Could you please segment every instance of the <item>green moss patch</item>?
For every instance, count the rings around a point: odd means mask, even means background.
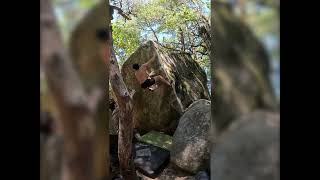
[[[147,143],[154,145],[158,147],[163,148],[169,150],[172,144],[172,137],[166,134],[155,131],[151,131],[146,134],[142,136],[141,141]]]

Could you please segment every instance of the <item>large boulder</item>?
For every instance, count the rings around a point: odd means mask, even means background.
[[[123,78],[128,88],[136,91],[133,98],[133,102],[134,118],[138,129],[145,130],[158,130],[166,131],[163,129],[173,128],[177,126],[178,120],[185,108],[198,99],[209,99],[209,92],[206,85],[207,81],[206,75],[197,62],[192,59],[190,55],[186,54],[169,54],[164,52],[158,48],[157,44],[152,41],[147,41],[140,46],[123,64],[121,71]],[[137,80],[136,80],[132,66],[134,63],[143,64],[156,55],[155,61],[151,65],[151,71],[155,74],[161,75],[168,80],[174,83],[171,87],[165,86],[159,86],[159,88],[152,92],[141,88]]]
[[[261,43],[247,25],[235,16],[228,4],[217,1],[213,1],[212,10],[213,15],[211,21],[214,34],[213,43],[214,51],[213,63],[211,63],[212,75],[214,82],[212,88],[214,99],[213,115],[219,130],[223,130],[236,118],[242,115],[260,108],[272,109],[277,108],[277,104],[271,84],[269,76],[270,72],[270,66],[267,54]],[[70,44],[70,52],[76,68],[85,82],[86,87],[98,86],[105,89],[106,85],[106,69],[99,56],[99,43],[95,36],[96,29],[107,27],[108,9],[103,1],[101,1],[87,13],[84,17],[78,24],[71,35]],[[164,111],[163,120],[151,120],[151,117],[142,118],[141,122],[146,122],[148,118],[151,121],[166,121],[161,123],[166,124],[176,117],[176,113]],[[149,106],[151,102],[147,103],[145,101],[151,98],[157,101],[159,97],[145,93],[137,92],[138,96],[149,97],[142,101],[139,107],[145,106]],[[144,62],[146,59],[141,56],[139,61]],[[178,93],[179,98],[183,98],[183,94]],[[166,114],[171,114],[172,117],[168,118]],[[192,73],[184,70],[184,74]],[[145,113],[141,113],[136,117],[140,117]],[[135,79],[130,84],[136,84]],[[139,111],[148,111],[148,110],[145,108]],[[151,54],[144,55],[151,57]],[[139,59],[139,54],[135,56]],[[188,55],[178,55],[182,57]],[[151,110],[155,110],[154,106]],[[228,108],[228,113],[225,112]],[[159,113],[159,110],[154,111]]]
[[[212,88],[214,99],[214,108],[212,108],[214,118],[216,122],[218,130],[222,132],[235,118],[253,111],[257,109],[276,109],[278,106],[271,84],[270,75],[270,62],[266,52],[262,44],[248,26],[233,13],[232,9],[227,3],[223,3],[219,1],[214,1],[212,7],[213,14],[211,19],[211,23],[213,27],[214,36],[214,40],[213,44],[214,48],[214,55],[213,59],[214,63],[210,64],[213,71],[213,77],[214,85]]]
[[[211,158],[211,175],[212,179],[245,180],[279,180],[280,162],[279,147],[280,149],[280,118],[279,113],[275,113],[263,111],[257,111],[243,116],[235,121],[226,132],[223,133],[216,143]]]
[[[211,136],[210,132],[211,130],[211,120],[210,105],[210,101],[201,99],[197,101],[190,105],[179,121],[179,124],[174,134],[173,139],[171,150],[171,161],[179,167],[189,172],[195,173],[200,170],[204,170],[209,167],[210,153],[211,144],[209,140]]]

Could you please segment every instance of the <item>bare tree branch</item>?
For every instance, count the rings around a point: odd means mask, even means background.
[[[116,6],[110,5],[110,8],[117,10],[119,14],[127,20],[131,20],[131,18],[124,13],[122,9]]]

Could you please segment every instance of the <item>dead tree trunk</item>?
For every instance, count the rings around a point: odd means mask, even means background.
[[[81,83],[63,46],[59,30],[50,0],[41,0],[40,24],[41,32],[41,43],[40,62],[45,72],[48,84],[49,90],[55,102],[59,116],[55,122],[61,131],[63,138],[62,180],[89,180],[96,179],[98,176],[94,172],[95,163],[93,159],[93,153],[99,153],[94,151],[95,128],[94,119],[95,101],[99,98],[92,98],[86,95]],[[109,151],[105,150],[100,157],[106,157],[105,154]],[[104,166],[108,163],[107,159],[103,159]],[[106,168],[105,180],[107,177],[107,166]]]
[[[211,25],[210,25],[208,20],[204,15],[199,12],[197,12],[198,21],[199,25],[199,33],[201,37],[204,41],[206,46],[206,48],[211,54],[210,50],[212,50],[212,40],[211,29]]]
[[[120,171],[125,180],[129,180],[134,179],[136,175],[134,169],[132,162],[132,149],[133,127],[133,116],[132,97],[135,91],[129,92],[123,80],[123,78],[120,72],[117,60],[113,49],[111,50],[110,69],[110,83],[113,91],[116,97],[119,108],[119,121],[118,154],[120,167]]]
[[[110,61],[109,66],[109,75],[111,87],[113,91],[117,101],[119,109],[119,122],[118,145],[118,154],[120,170],[121,174],[125,180],[132,180],[136,179],[136,172],[135,174],[132,158],[132,149],[133,127],[133,115],[132,98],[135,91],[129,92],[123,80],[116,57],[115,52],[113,48],[112,37],[112,31],[110,31],[111,35],[111,44],[112,44]],[[122,13],[123,12],[120,8],[116,8],[121,16],[122,15],[125,19],[130,20],[130,18]],[[115,5],[110,7],[115,8]]]

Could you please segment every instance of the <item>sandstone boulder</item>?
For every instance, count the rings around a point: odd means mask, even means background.
[[[121,70],[124,80],[128,88],[136,91],[133,98],[133,102],[134,118],[136,122],[136,127],[143,130],[155,130],[166,131],[165,129],[177,127],[179,117],[183,114],[183,110],[193,102],[199,99],[209,99],[209,94],[207,86],[207,79],[206,75],[197,62],[192,59],[190,55],[186,54],[169,54],[164,52],[152,41],[147,41],[138,48],[124,63]],[[173,85],[170,87],[164,85],[152,92],[147,89],[142,89],[135,77],[132,65],[136,63],[141,65],[150,59],[155,55],[156,57],[151,65],[152,74],[160,75],[169,81],[173,81]]]

